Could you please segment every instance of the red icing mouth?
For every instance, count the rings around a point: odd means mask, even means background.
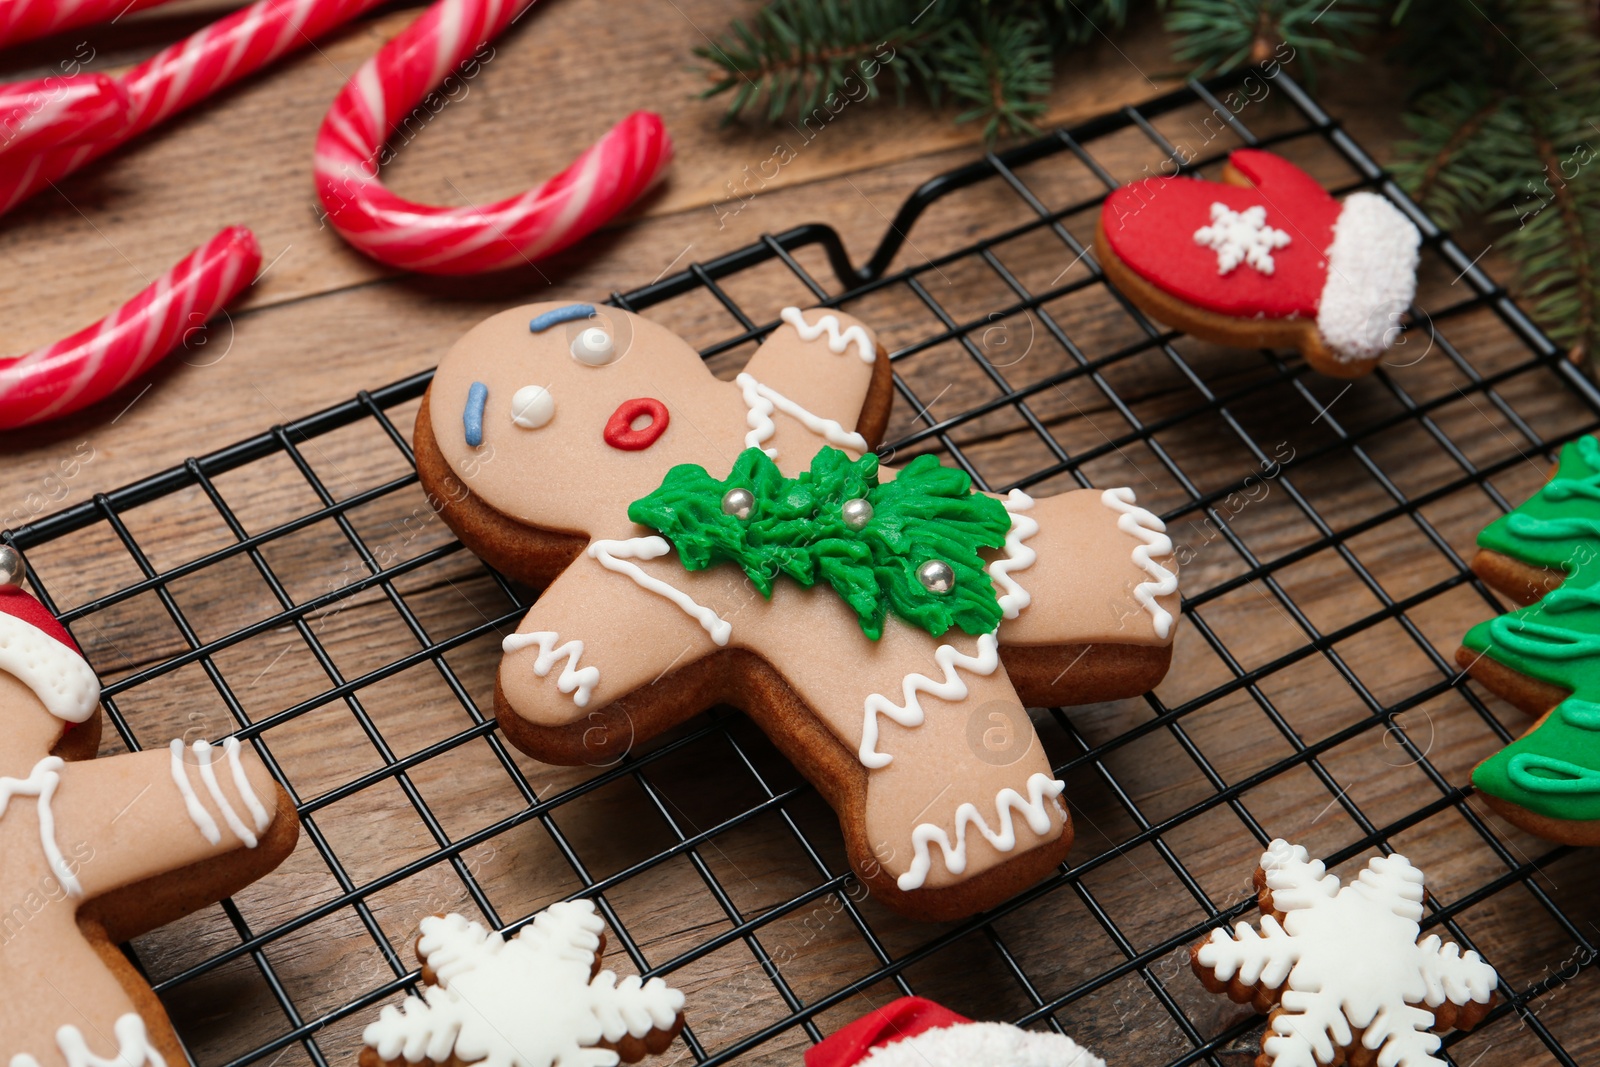
[[[623,401],[609,418],[603,432],[604,441],[612,447],[626,451],[639,451],[647,449],[654,444],[667,429],[670,419],[666,406],[658,400],[651,398],[636,398]],[[635,430],[633,423],[642,417],[648,417],[651,421]]]

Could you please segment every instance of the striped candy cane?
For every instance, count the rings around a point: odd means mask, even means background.
[[[200,327],[252,281],[261,263],[256,240],[250,230],[233,226],[213,237],[114,313],[65,340],[0,363],[0,429],[12,429],[63,416],[103,399],[137,377]]]
[[[616,125],[561,173],[524,193],[489,205],[449,208],[413,203],[390,193],[378,179],[378,166],[388,132],[454,70],[531,6],[534,0],[440,0],[361,68],[336,98],[318,133],[315,165],[318,193],[330,222],[347,241],[369,256],[394,267],[437,274],[470,274],[516,266],[557,252],[597,228],[637,199],[663,172],[672,155],[671,141],[658,115],[637,111]]]
[[[0,84],[0,154],[37,151],[49,146],[82,142],[113,136],[127,123],[130,105],[126,91],[118,81],[102,74],[67,77],[51,77],[36,81]]]
[[[123,15],[171,1],[167,0],[4,0],[0,5],[0,47],[58,32],[73,27],[117,19]]]
[[[140,63],[120,79],[129,99],[129,120],[118,135],[84,144],[51,149],[26,156],[0,157],[0,213],[169,117],[377,5],[383,0],[258,0]],[[0,0],[1,9],[15,0]]]

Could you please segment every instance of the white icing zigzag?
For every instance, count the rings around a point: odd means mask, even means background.
[[[129,1012],[118,1018],[114,1024],[114,1032],[118,1045],[117,1055],[111,1059],[102,1058],[89,1051],[81,1030],[71,1025],[63,1025],[56,1033],[57,1046],[69,1067],[167,1067],[164,1058],[151,1046],[143,1020],[137,1013]],[[38,1060],[28,1054],[16,1054],[9,1060],[9,1067],[40,1067]]]
[[[776,434],[776,426],[771,417],[776,408],[799,421],[810,431],[825,438],[832,445],[862,453],[869,451],[868,443],[859,433],[848,431],[836,421],[819,417],[746,373],[741,373],[734,379],[741,390],[748,410],[747,423],[751,428],[744,440],[745,448],[760,447]],[[763,448],[769,457],[776,458],[777,448]]]
[[[995,585],[1005,591],[997,598],[1006,619],[1015,619],[1031,602],[1031,595],[1009,576],[1012,571],[1027,569],[1037,560],[1037,553],[1023,542],[1037,533],[1040,527],[1037,521],[1022,513],[1033,508],[1034,500],[1020,489],[1012,489],[1003,503],[1011,516],[1011,526],[1006,539],[1004,557],[995,560],[988,568],[988,574]]]
[[[1158,603],[1157,597],[1173,594],[1178,588],[1178,576],[1155,561],[1154,557],[1172,555],[1173,543],[1165,533],[1164,523],[1149,511],[1135,504],[1136,497],[1131,487],[1105,489],[1101,497],[1101,504],[1121,514],[1117,521],[1119,529],[1142,542],[1132,550],[1133,563],[1152,577],[1152,581],[1138,583],[1133,595],[1151,617],[1156,637],[1164,639],[1170,634],[1172,615]]]
[[[680,590],[646,573],[630,560],[659,558],[672,550],[670,544],[661,536],[647,536],[623,540],[600,540],[593,543],[586,553],[607,569],[627,576],[641,587],[669,600],[697,621],[719,646],[725,646],[731,634],[731,624],[719,617],[714,611],[699,604]]]
[[[12,798],[18,796],[31,796],[36,798],[38,824],[42,848],[51,870],[67,895],[73,898],[81,897],[83,891],[72,870],[67,864],[56,840],[52,801],[61,779],[60,773],[65,763],[60,757],[46,756],[35,764],[27,778],[0,777],[0,816],[4,815]]]
[[[914,857],[910,868],[896,880],[901,891],[915,890],[923,885],[931,866],[930,844],[939,844],[946,868],[953,874],[964,873],[967,863],[967,829],[972,824],[998,850],[1009,853],[1017,843],[1012,811],[1021,812],[1034,833],[1042,835],[1050,830],[1051,818],[1045,800],[1054,801],[1064,790],[1064,783],[1043,773],[1035,773],[1029,777],[1027,798],[1010,788],[1002,789],[995,798],[999,830],[992,830],[974,804],[964,803],[958,807],[955,818],[956,841],[953,847],[943,827],[930,823],[919,824],[912,832]]]
[[[902,683],[904,706],[897,705],[881,694],[873,693],[866,698],[863,733],[858,752],[859,759],[867,768],[876,769],[889,765],[894,757],[876,750],[879,731],[877,717],[882,713],[903,727],[919,727],[926,717],[918,699],[918,693],[927,693],[947,701],[964,699],[968,693],[966,682],[955,672],[958,667],[985,676],[992,674],[999,664],[998,645],[995,632],[978,636],[976,656],[967,656],[950,644],[941,644],[934,653],[935,662],[944,673],[944,680],[937,681],[918,673],[907,674]]]
[[[557,662],[566,659],[558,679],[557,686],[561,693],[573,693],[573,702],[580,707],[586,706],[600,678],[600,671],[595,665],[578,669],[578,662],[584,650],[583,641],[574,639],[558,646],[559,634],[549,631],[515,633],[503,639],[502,650],[508,654],[536,644],[540,651],[533,664],[534,673],[540,677],[546,677]]]
[[[781,320],[794,327],[803,341],[812,341],[827,333],[829,350],[836,354],[843,354],[851,341],[856,344],[858,353],[863,362],[870,364],[875,362],[876,356],[875,346],[871,337],[861,325],[853,325],[841,333],[839,320],[834,314],[824,314],[815,326],[807,324],[800,310],[792,306],[783,308],[780,314]]]

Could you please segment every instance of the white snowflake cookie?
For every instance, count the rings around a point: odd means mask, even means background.
[[[1399,854],[1373,858],[1352,883],[1344,886],[1302,847],[1278,839],[1262,854],[1255,880],[1263,914],[1260,931],[1240,922],[1231,933],[1220,929],[1191,950],[1191,965],[1207,989],[1271,1014],[1256,1067],[1327,1067],[1336,1063],[1388,1067],[1443,1067],[1438,1032],[1475,1027],[1494,1005],[1496,971],[1475,953],[1431,935],[1419,942],[1424,874]]]
[[[598,970],[604,947],[604,922],[589,900],[554,903],[510,940],[456,913],[423,918],[416,947],[426,986],[420,998],[410,998],[400,1007],[384,1006],[378,1019],[364,1029],[360,1067],[443,1067],[464,1064],[486,1067],[615,1067],[664,1050],[682,1028],[684,995],[655,977],[647,981]]]

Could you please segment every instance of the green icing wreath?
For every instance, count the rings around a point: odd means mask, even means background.
[[[953,626],[973,635],[994,631],[1003,613],[980,550],[1003,548],[1012,520],[1001,501],[973,491],[971,477],[925,454],[914,459],[889,482],[879,484],[877,457],[870,453],[855,461],[838,449],[823,447],[813,459],[809,470],[790,480],[760,448],[747,448],[736,459],[727,479],[718,481],[699,465],[683,464],[669,470],[659,488],[628,506],[630,520],[655,529],[672,543],[687,570],[701,570],[726,560],[737,563],[764,597],[770,598],[773,581],[782,574],[807,587],[824,581],[852,608],[865,635],[877,641],[888,612],[939,637]],[[944,593],[931,592],[918,580],[918,567],[931,560],[943,560],[955,574],[954,588]],[[744,519],[723,512],[722,499],[731,489],[748,489],[755,501]],[[872,504],[872,517],[858,530],[844,522],[840,506],[859,497]]]

